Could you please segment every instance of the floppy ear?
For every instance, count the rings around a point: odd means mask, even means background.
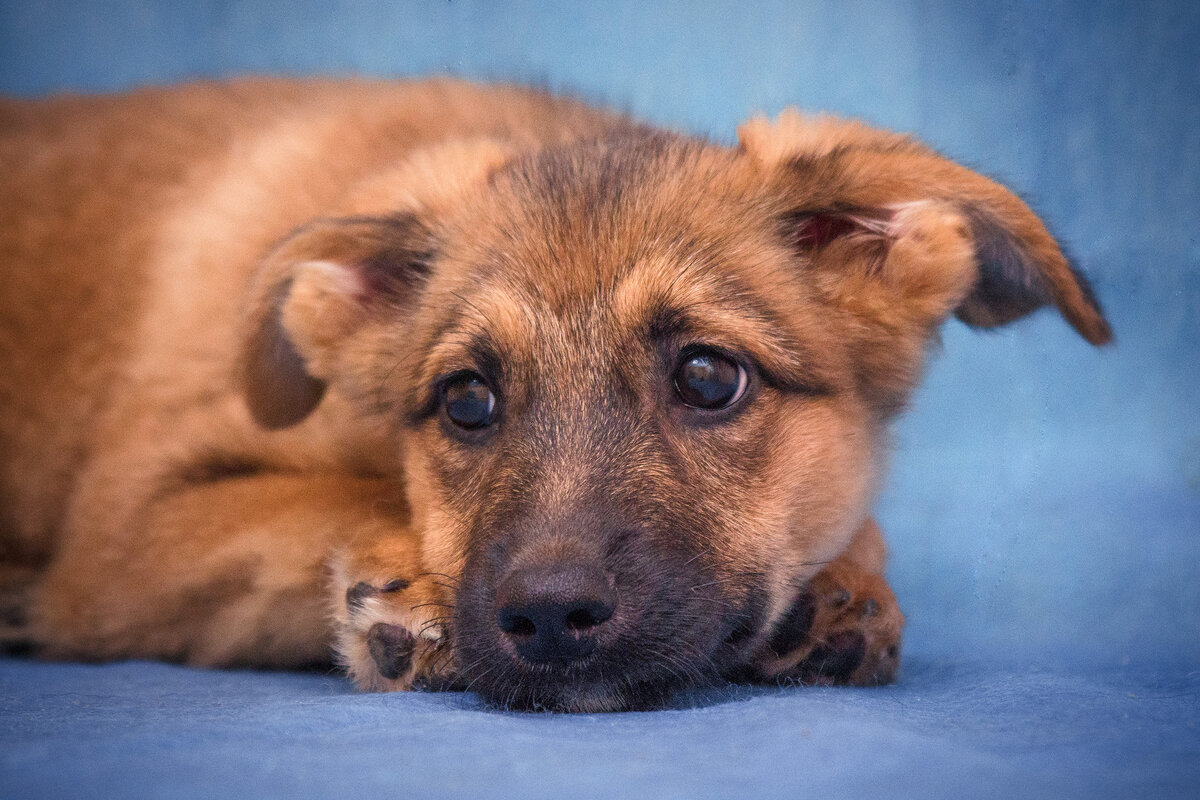
[[[342,344],[366,322],[372,313],[384,308],[403,309],[413,303],[428,274],[432,257],[432,237],[414,214],[400,215],[316,220],[295,231],[272,252],[252,281],[244,322],[240,368],[247,403],[254,419],[266,429],[279,429],[297,424],[312,412],[323,397],[328,380],[336,373]]]
[[[241,372],[248,406],[256,422],[271,430],[298,424],[319,404],[329,380],[340,371],[339,361],[352,337],[380,310],[390,311],[389,324],[413,305],[428,275],[433,261],[434,238],[425,220],[433,220],[484,184],[486,177],[513,158],[512,146],[484,136],[448,140],[408,153],[399,164],[379,170],[355,186],[347,205],[360,215],[315,220],[291,233],[266,260],[252,282],[244,324]]]
[[[1111,340],[1111,330],[1085,279],[1070,264],[1036,215],[1014,194],[993,181],[948,160],[908,138],[826,116],[808,117],[786,110],[774,124],[758,117],[739,128],[740,149],[758,162],[790,208],[781,225],[794,247],[807,259],[832,298],[887,327],[931,329],[952,312],[969,325],[985,328],[1005,324],[1045,305],[1053,305],[1084,338],[1098,346]]]

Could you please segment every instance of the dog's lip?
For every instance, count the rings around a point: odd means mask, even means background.
[[[661,664],[647,672],[645,663],[633,674],[619,664],[612,654],[599,650],[580,659],[566,663],[530,663],[523,660],[509,644],[494,649],[487,663],[460,675],[464,683],[491,703],[503,708],[570,713],[600,713],[647,708],[660,706],[674,692],[677,677]],[[496,660],[503,660],[504,668],[494,667]],[[629,690],[633,684],[642,687],[636,691]]]
[[[588,677],[590,672],[596,671],[595,667],[601,657],[594,652],[581,658],[570,661],[564,660],[557,662],[529,663],[514,653],[511,657],[519,670],[526,674],[568,677]]]
[[[519,675],[528,677],[571,678],[590,678],[603,673],[604,650],[602,646],[598,646],[590,653],[577,659],[535,663],[530,662],[521,657],[516,648],[516,643],[501,637],[499,641],[497,657],[507,659],[510,669],[515,668]]]
[[[633,698],[623,698],[616,687],[590,686],[585,689],[570,696],[568,702],[560,702],[549,704],[534,702],[530,704],[530,709],[564,713],[608,713],[640,710],[649,707],[649,703],[637,701]]]

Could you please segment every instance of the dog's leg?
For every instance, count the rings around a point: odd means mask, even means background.
[[[761,681],[792,681],[808,684],[882,685],[892,681],[898,668],[903,617],[893,592],[882,575],[885,551],[879,528],[870,519],[859,529],[846,552],[829,564],[806,585],[787,614],[777,624],[751,667],[752,678]]]
[[[105,518],[102,511],[68,537],[32,596],[30,626],[37,651],[51,657],[102,659],[134,657],[162,658],[207,666],[241,665],[286,667],[330,661],[335,639],[346,640],[348,590],[375,619],[413,639],[412,669],[396,671],[386,688],[404,688],[438,643],[429,626],[439,614],[442,592],[429,576],[420,575],[417,540],[410,530],[407,512],[395,489],[381,481],[334,475],[249,474],[164,491],[135,510]],[[380,599],[355,586],[379,576]],[[359,662],[348,658],[357,676]],[[374,641],[367,630],[362,642]]]

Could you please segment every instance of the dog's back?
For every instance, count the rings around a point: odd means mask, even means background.
[[[68,98],[24,104],[6,103],[0,111],[0,173],[5,174],[5,190],[0,201],[0,430],[0,555],[6,561],[24,562],[44,559],[63,512],[69,484],[89,450],[87,438],[97,411],[114,383],[136,325],[152,215],[161,208],[185,143],[160,142],[154,130],[156,120],[145,116],[150,97],[132,101]]]

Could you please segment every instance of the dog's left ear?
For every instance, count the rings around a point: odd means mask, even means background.
[[[295,231],[270,254],[253,279],[243,325],[240,371],[247,404],[255,421],[267,429],[287,428],[300,422],[312,412],[323,397],[328,381],[338,373],[348,340],[374,317],[384,316],[393,323],[407,315],[429,273],[433,255],[433,237],[415,214],[316,219]]]
[[[1011,191],[903,136],[826,116],[808,117],[787,110],[775,123],[755,118],[738,129],[742,152],[751,158],[788,209],[780,223],[783,234],[811,266],[817,282],[835,302],[891,336],[928,332],[952,312],[972,326],[991,327],[1010,322],[1044,305],[1054,305],[1083,337],[1096,346],[1111,341],[1111,331],[1084,277],[1074,270],[1037,216]]]
[[[294,231],[264,261],[252,282],[244,321],[241,377],[247,403],[254,419],[266,429],[285,428],[299,423],[318,406],[332,377],[353,374],[352,354],[356,336],[374,323],[393,329],[407,320],[432,270],[436,241],[432,230],[440,216],[485,183],[487,176],[511,160],[515,151],[506,143],[486,137],[447,140],[409,153],[390,168],[380,168],[354,187],[347,206],[359,215],[314,220]]]

